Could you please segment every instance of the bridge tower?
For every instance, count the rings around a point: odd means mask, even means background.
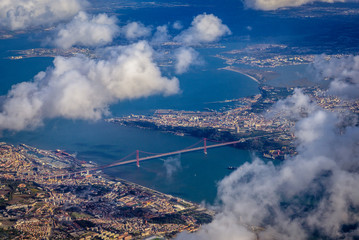
[[[139,162],[139,150],[136,150],[136,158],[137,162],[136,163],[137,167],[140,167]]]
[[[207,154],[207,138],[205,138],[203,139],[204,143],[204,154]]]

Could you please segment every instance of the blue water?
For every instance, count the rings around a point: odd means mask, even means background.
[[[132,113],[151,113],[155,109],[161,108],[164,109],[193,110],[202,110],[205,108],[212,108],[216,106],[207,103],[209,102],[218,101],[242,97],[258,93],[258,87],[256,83],[248,78],[237,73],[221,70],[217,70],[218,65],[210,64],[212,65],[205,66],[197,71],[193,70],[185,74],[178,76],[180,83],[181,92],[176,95],[166,97],[160,96],[155,96],[133,101],[124,101],[111,107],[112,114],[118,115]]]
[[[157,153],[167,152],[182,149],[200,140],[189,136],[182,137],[155,131],[120,126],[102,121],[93,123],[82,121],[72,121],[60,119],[46,121],[44,126],[32,131],[23,131],[16,134],[5,132],[1,140],[15,144],[24,143],[44,149],[64,149],[69,152],[77,153],[77,158],[88,161],[93,161],[101,165],[110,163],[119,159],[138,149],[145,151]],[[164,159],[159,159],[141,163],[141,167],[137,168],[134,164],[105,170],[110,175],[122,178],[149,187],[190,200],[197,202],[205,201],[213,203],[216,195],[216,183],[229,173],[228,166],[239,166],[245,162],[251,160],[250,152],[228,147],[215,149],[210,149],[207,156],[200,152],[183,154],[175,157],[180,159],[181,168],[174,172],[172,176],[167,176]]]
[[[120,126],[102,121],[96,122],[78,121],[59,119],[46,120],[43,126],[31,131],[22,131],[17,133],[5,131],[1,140],[14,144],[25,143],[39,148],[50,149],[63,149],[70,152],[77,153],[78,158],[88,161],[93,161],[101,165],[110,163],[123,157],[137,149],[152,152],[168,152],[184,148],[198,141],[195,137],[182,137],[155,131]],[[229,173],[228,166],[238,166],[251,159],[249,152],[227,147],[212,149],[207,156],[202,153],[190,153],[179,156],[181,168],[171,176],[167,175],[163,158],[143,163],[139,169],[134,165],[123,166],[105,170],[108,174],[190,200],[197,202],[205,201],[213,204],[216,194],[216,183]],[[163,108],[169,108],[193,110],[199,110],[211,106],[207,102],[240,97],[257,93],[257,87],[256,83],[244,76],[230,72],[217,70],[208,66],[199,72],[195,71],[185,74],[179,77],[181,85],[182,93],[178,95],[169,97],[156,96],[138,100],[122,102],[110,107],[114,116],[125,115],[133,112],[138,113],[151,113],[154,109]],[[35,74],[39,70],[34,65],[46,65],[48,59],[28,59],[24,61],[10,61],[12,68],[20,67],[28,69],[19,78],[24,78]],[[3,90],[18,77],[1,83]]]
[[[314,36],[326,36],[339,48],[348,45],[354,46],[350,41],[358,42],[359,37],[356,31],[340,31],[348,28],[357,29],[358,16],[338,20],[339,17],[328,17],[308,19],[293,18],[293,14],[284,15],[279,12],[266,12],[244,9],[240,0],[212,0],[200,1],[178,0],[177,3],[186,3],[190,6],[173,8],[159,7],[142,7],[114,9],[100,8],[105,4],[114,0],[91,0],[98,5],[88,11],[97,12],[106,9],[112,14],[117,14],[121,24],[131,21],[142,21],[145,25],[158,26],[180,20],[186,28],[195,16],[204,12],[214,14],[223,20],[229,27],[233,34],[224,38],[221,44],[226,45],[228,50],[241,48],[246,45],[256,43],[276,43],[308,47],[321,46],[326,42],[322,39]],[[22,131],[17,133],[4,131],[0,140],[15,144],[24,143],[43,149],[63,149],[77,154],[79,159],[105,164],[115,161],[138,149],[151,152],[166,152],[180,149],[195,143],[198,139],[191,137],[182,137],[154,131],[119,126],[102,121],[96,122],[76,121],[60,119],[45,120],[43,126],[31,131]],[[142,163],[140,169],[133,165],[118,167],[106,170],[108,174],[132,181],[158,190],[198,202],[205,201],[213,203],[216,195],[216,183],[230,173],[226,166],[238,166],[251,159],[251,153],[229,147],[208,150],[208,156],[200,152],[184,154],[173,159],[159,159]],[[216,107],[206,103],[252,95],[258,93],[257,84],[248,78],[237,73],[216,70],[223,66],[223,61],[211,57],[224,49],[197,49],[206,64],[192,68],[190,72],[178,76],[182,93],[170,97],[156,96],[136,100],[119,102],[111,107],[112,116],[123,116],[131,113],[148,114],[159,108],[167,108],[191,110]],[[8,51],[40,47],[44,33],[18,35],[16,39],[0,40],[0,95],[6,94],[13,84],[31,80],[39,71],[43,71],[52,64],[52,58],[35,58],[12,61],[3,58],[13,54]],[[180,162],[180,167],[169,176],[165,161]],[[339,31],[329,32],[327,26],[334,26]],[[172,34],[176,34],[176,30],[170,29]],[[170,78],[173,74],[166,72]],[[172,2],[161,0],[157,2]],[[248,30],[249,25],[253,30]]]
[[[189,136],[182,137],[155,131],[120,126],[103,121],[91,122],[77,120],[51,119],[45,120],[44,125],[34,130],[27,130],[19,132],[4,131],[0,140],[14,144],[23,143],[44,149],[62,149],[72,153],[77,153],[77,158],[88,161],[93,161],[101,165],[110,163],[119,159],[138,149],[150,152],[167,152],[182,149],[200,140]],[[198,152],[185,154],[175,157],[181,166],[170,175],[166,171],[166,159],[158,159],[142,163],[140,169],[133,165],[123,166],[105,170],[107,174],[125,179],[173,195],[197,202],[205,201],[211,203],[215,202],[216,192],[216,183],[231,172],[227,166],[240,166],[243,162],[252,160],[250,152],[227,147],[216,149],[210,149],[208,155]],[[135,100],[119,102],[111,107],[112,116],[121,116],[133,113],[148,114],[159,108],[168,108],[190,110],[202,110],[208,107],[219,107],[206,103],[226,99],[237,98],[258,93],[257,84],[249,78],[229,71],[216,70],[224,64],[218,59],[211,57],[216,52],[215,48],[206,50],[200,50],[205,64],[194,68],[186,74],[177,76],[180,82],[181,93],[170,97],[156,96]],[[0,69],[1,73],[0,90],[2,95],[6,94],[13,84],[25,81],[30,81],[39,71],[43,71],[52,64],[52,58],[32,58],[19,60],[0,59]],[[15,50],[29,47],[20,40],[17,45],[11,46]],[[6,51],[2,51],[3,57],[10,54]],[[37,43],[30,42],[31,47]],[[29,41],[24,37],[24,41]]]
[[[70,152],[77,153],[77,158],[88,161],[93,161],[101,165],[110,163],[121,158],[138,149],[154,153],[167,152],[182,149],[200,140],[189,136],[182,137],[155,131],[119,126],[101,121],[96,123],[80,121],[75,122],[59,119],[46,122],[45,126],[34,131],[24,131],[14,135],[6,134],[1,140],[15,144],[24,143],[46,149],[65,149]],[[190,200],[197,202],[205,201],[213,203],[216,195],[216,183],[232,171],[227,170],[227,166],[239,166],[252,158],[250,152],[228,147],[207,150],[207,156],[202,152],[187,153],[175,157],[180,159],[181,167],[170,176],[167,175],[164,162],[168,158],[153,160],[141,163],[141,167],[137,168],[135,164],[117,167],[105,170],[110,175],[118,177],[149,187]]]

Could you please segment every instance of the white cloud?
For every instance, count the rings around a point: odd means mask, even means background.
[[[296,120],[300,119],[318,109],[317,108],[317,107],[310,98],[310,97],[304,94],[301,89],[296,88],[293,95],[283,100],[279,100],[268,113],[269,117],[275,115],[287,118],[294,120]]]
[[[218,189],[219,207],[219,212],[215,217],[213,222],[204,226],[195,234],[181,234],[178,239],[214,240],[219,239],[242,240],[262,239],[297,240],[308,239],[315,233],[319,239],[354,239],[359,233],[357,208],[359,208],[359,190],[357,186],[359,179],[359,127],[347,124],[345,128],[339,131],[338,126],[342,125],[342,119],[339,113],[328,112],[313,106],[306,116],[297,122],[295,130],[299,145],[297,148],[298,154],[277,166],[271,163],[256,159],[251,163],[246,163],[219,183]],[[303,99],[302,93],[297,93],[297,97],[292,98],[288,101],[293,102],[296,98],[300,103],[293,103],[291,112],[296,112],[297,106],[307,106],[313,104]],[[343,226],[350,226],[354,229],[344,230]],[[287,104],[285,109],[290,109]]]
[[[40,26],[48,26],[54,23],[71,18],[75,15],[87,5],[87,2],[84,0],[0,0],[0,26],[4,27],[11,30],[16,30],[25,29],[29,27]]]
[[[270,10],[276,10],[280,8],[289,7],[295,7],[315,2],[324,2],[328,3],[341,2],[355,2],[356,0],[351,1],[343,0],[244,0],[246,6],[254,9],[267,11]]]
[[[222,23],[222,20],[212,14],[208,14],[204,13],[195,17],[191,24],[191,27],[183,31],[177,36],[174,39],[179,42],[183,43],[187,45],[193,45],[212,42],[219,40],[220,37],[231,34],[231,32],[227,26]]]
[[[144,97],[156,94],[170,95],[179,92],[179,84],[177,78],[169,79],[161,75],[160,68],[152,61],[153,50],[145,40],[132,45],[121,47],[114,47],[106,49],[103,58],[98,60],[91,59],[81,56],[68,58],[56,57],[54,61],[54,66],[36,75],[34,82],[26,82],[15,85],[5,98],[0,115],[0,129],[20,130],[39,126],[45,118],[61,117],[71,119],[98,119],[107,114],[109,105],[120,100]]]
[[[341,58],[333,58],[329,60],[326,55],[321,55],[316,57],[312,65],[318,76],[321,80],[325,79],[330,81],[328,93],[340,96],[346,98],[355,98],[359,97],[359,56],[349,56]]]
[[[120,28],[116,25],[117,19],[114,17],[109,17],[105,14],[100,14],[93,16],[88,15],[84,12],[80,12],[78,15],[73,18],[73,20],[65,25],[59,27],[53,41],[55,46],[67,49],[75,45],[80,46],[100,46],[105,45],[112,42],[113,38],[118,34]]]
[[[122,34],[129,40],[133,40],[144,37],[148,37],[151,33],[151,28],[149,27],[144,26],[142,23],[138,22],[131,22],[124,26],[121,30]]]
[[[166,42],[170,41],[171,37],[168,32],[168,27],[165,25],[161,26],[158,26],[156,29],[156,31],[152,38],[151,43],[152,44],[157,45],[162,44]]]
[[[184,47],[180,47],[182,48],[177,49],[174,54],[175,56],[175,70],[177,74],[180,74],[186,72],[190,66],[190,65],[198,63],[198,59],[199,53],[192,48]]]

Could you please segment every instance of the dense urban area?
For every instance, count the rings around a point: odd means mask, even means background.
[[[214,212],[205,209],[196,204],[168,195],[122,180],[110,178],[99,171],[90,173],[86,170],[94,166],[93,164],[80,161],[72,155],[60,150],[50,151],[42,150],[22,144],[16,147],[2,142],[0,148],[0,239],[127,239],[169,239],[181,231],[195,232],[202,224],[210,222],[213,218]]]
[[[18,146],[0,143],[0,239],[169,239],[183,231],[194,232],[203,224],[211,222],[215,213],[196,204],[119,179],[113,179],[96,170],[96,164],[79,161],[76,157],[61,150],[50,151],[42,150],[22,144]],[[273,105],[293,94],[296,88],[287,86],[273,86],[267,82],[278,77],[277,67],[312,63],[315,57],[310,48],[294,48],[280,44],[256,44],[239,49],[218,53],[215,57],[225,61],[226,66],[219,69],[233,71],[246,75],[259,84],[259,95],[213,102],[209,106],[217,105],[198,111],[192,111],[176,109],[159,109],[150,115],[133,115],[108,119],[111,123],[162,131],[180,136],[189,135],[215,142],[228,142],[240,140],[234,147],[252,150],[262,157],[281,161],[296,154],[295,137],[292,130],[296,120],[272,109]],[[351,112],[359,115],[359,100],[344,100],[327,94],[324,88],[310,84],[301,90],[321,107],[330,111]],[[95,52],[86,48],[71,48],[67,50],[46,48],[37,48],[12,52],[8,59],[17,60],[25,58],[62,56],[69,57],[81,54],[96,59]],[[160,67],[173,65],[173,59],[169,56],[161,61]],[[345,56],[327,52],[327,59]],[[166,42],[161,46],[170,50],[174,43]],[[257,231],[252,227],[248,226],[249,231]],[[221,48],[220,44],[211,47]]]
[[[242,49],[237,49],[220,53],[215,55],[215,57],[225,60],[226,64],[231,66],[235,64],[244,65],[252,67],[261,68],[273,68],[283,66],[306,64],[310,63],[314,60],[316,55],[311,48],[304,48],[292,47],[282,44],[254,44],[246,47]],[[332,51],[324,51],[322,52],[327,54],[327,59],[334,58],[338,58],[343,57],[349,54],[333,54]]]
[[[206,111],[186,111],[166,109],[156,110],[153,115],[132,115],[124,117],[107,119],[110,122],[130,126],[159,130],[179,135],[189,135],[197,137],[203,137],[211,140],[224,142],[242,139],[246,141],[237,144],[236,147],[256,151],[266,158],[284,160],[287,156],[296,154],[294,137],[292,129],[295,124],[296,119],[284,116],[282,112],[277,112],[270,108],[275,103],[285,98],[293,93],[293,88],[274,87],[265,85],[260,85],[260,94],[250,97],[222,101],[217,103],[226,105],[219,110],[209,109]],[[344,100],[334,96],[330,96],[318,87],[309,87],[302,90],[308,95],[321,107],[330,111],[349,111],[356,114],[359,113],[359,100]]]

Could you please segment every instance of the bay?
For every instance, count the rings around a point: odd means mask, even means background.
[[[196,142],[200,139],[187,136],[183,137],[155,131],[120,126],[103,121],[91,122],[77,120],[55,119],[47,119],[42,126],[35,129],[16,132],[4,131],[0,140],[14,144],[24,143],[42,149],[60,149],[73,153],[77,153],[77,157],[82,160],[95,162],[100,165],[114,162],[138,149],[144,151],[162,153],[182,149]],[[163,159],[158,159],[141,163],[141,167],[137,168],[135,164],[108,169],[104,170],[107,174],[127,180],[170,194],[200,203],[204,201],[211,203],[215,201],[217,189],[217,182],[230,173],[227,166],[239,166],[247,161],[251,161],[252,156],[250,152],[228,147],[209,150],[207,156],[201,152],[190,153]],[[245,76],[235,73],[217,69],[224,66],[223,61],[212,57],[222,49],[198,49],[204,64],[191,68],[190,72],[175,76],[179,79],[181,92],[172,96],[156,96],[119,102],[109,107],[112,114],[107,117],[124,116],[130,114],[152,114],[156,109],[201,110],[208,108],[219,108],[219,105],[209,104],[209,102],[219,101],[252,95],[258,93],[257,84]],[[0,67],[1,76],[0,87],[1,95],[6,95],[13,85],[25,81],[31,81],[38,72],[45,71],[47,67],[52,66],[52,58],[33,58],[18,60],[3,59],[13,54],[7,50],[17,50],[41,47],[39,40],[31,40],[27,35],[21,35],[17,39],[5,40],[0,40],[0,48],[1,52]],[[204,9],[183,7],[188,12],[182,13],[174,8],[169,12],[177,12],[172,19],[159,19],[152,24],[164,24],[168,21],[183,20],[184,25],[188,25],[195,15],[202,13]],[[129,10],[121,11],[121,16],[130,20],[141,20],[146,24],[150,16],[145,14],[147,10],[143,9],[144,14],[139,14],[138,8],[136,11]],[[170,69],[163,69],[166,76],[173,77]],[[237,48],[243,46],[232,42],[230,48]],[[157,11],[162,12],[169,10],[164,8]]]
[[[54,119],[46,120],[43,126],[36,129],[17,132],[4,131],[1,140],[14,144],[23,143],[45,149],[62,149],[76,154],[80,160],[93,161],[100,165],[111,163],[138,149],[145,151],[159,153],[182,149],[198,141],[199,139],[187,136],[183,137],[155,131],[120,126],[103,121],[91,122],[76,120]],[[251,152],[228,147],[217,149],[210,149],[208,155],[199,152],[184,154],[180,156],[175,156],[177,163],[172,159],[159,159],[141,163],[140,169],[133,165],[117,167],[105,170],[107,174],[127,180],[173,195],[197,202],[205,201],[211,203],[215,201],[217,187],[216,183],[231,172],[227,166],[239,166],[247,161],[251,161]],[[256,83],[244,76],[230,72],[218,70],[209,66],[200,72],[194,71],[180,76],[182,93],[169,97],[157,96],[119,103],[111,107],[113,116],[124,115],[132,113],[150,114],[155,108],[171,108],[189,110],[201,110],[206,107],[208,102],[240,97],[258,93]],[[178,166],[170,175],[167,161]],[[32,68],[31,60],[26,66]],[[33,64],[38,64],[38,59],[34,59]]]
[[[155,131],[120,126],[102,121],[96,122],[76,121],[61,119],[46,120],[43,126],[31,131],[11,132],[4,132],[1,140],[14,144],[25,143],[39,148],[50,149],[62,149],[76,154],[79,159],[87,161],[93,161],[100,165],[111,163],[133,152],[137,149],[150,152],[161,153],[182,149],[198,141],[199,139],[187,136],[183,137]],[[165,161],[173,162],[173,158],[159,159],[141,163],[140,169],[133,165],[122,166],[104,170],[107,174],[127,180],[173,195],[197,202],[205,201],[211,203],[215,201],[217,188],[216,183],[231,172],[227,166],[239,166],[247,161],[251,161],[251,152],[228,147],[209,150],[208,156],[198,152],[185,154],[173,157],[177,159],[175,170],[170,175]],[[127,106],[122,114],[133,111],[141,111],[148,112],[148,108],[165,107],[169,108],[171,103],[162,97],[163,101],[157,102],[153,99],[143,99],[131,102],[131,106]],[[213,83],[213,87],[202,93],[210,97],[202,97],[201,101],[187,100],[181,103],[189,109],[201,109],[203,101],[218,100],[211,93],[218,90],[215,83],[218,79],[209,78],[206,80]],[[234,73],[237,83],[243,81],[250,85],[252,84],[251,80]],[[218,94],[229,97],[235,97],[235,91],[231,93],[224,88]],[[233,76],[229,71],[230,75],[222,74],[222,81],[231,81]],[[122,102],[113,107],[120,115]],[[194,99],[197,91],[193,91]],[[225,80],[224,75],[230,79]]]

